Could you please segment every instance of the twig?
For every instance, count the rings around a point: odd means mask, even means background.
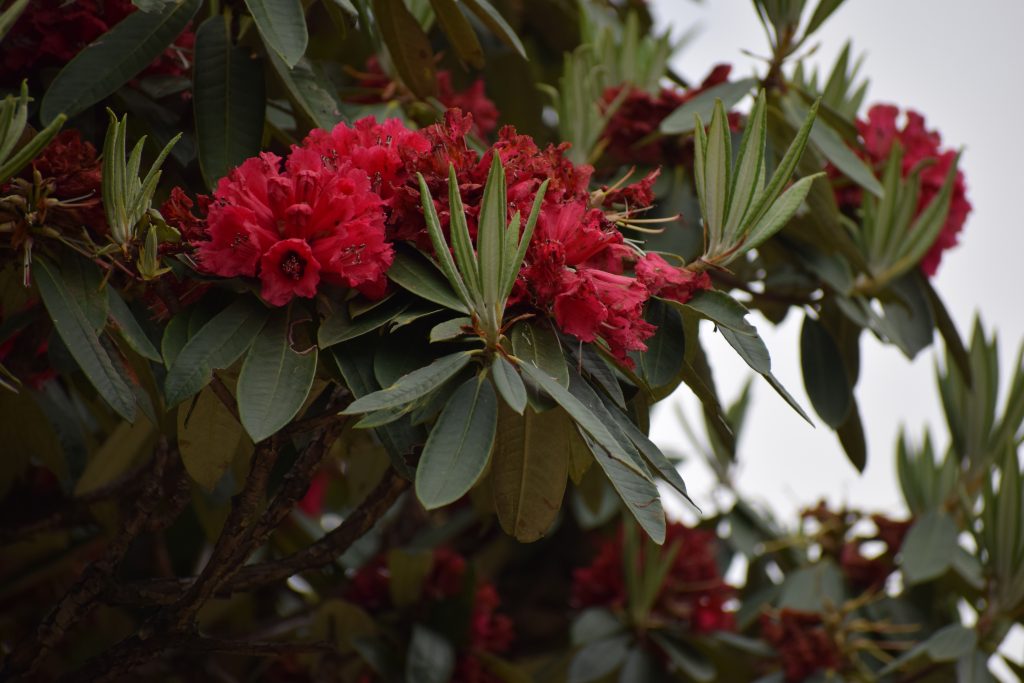
[[[101,593],[136,537],[145,529],[147,521],[162,498],[160,493],[164,476],[172,462],[170,449],[166,440],[161,438],[152,462],[152,467],[136,503],[134,511],[102,557],[87,567],[80,578],[69,590],[37,628],[34,635],[21,642],[7,659],[0,673],[0,679],[11,679],[24,674],[31,674],[45,655],[61,641],[65,633],[97,605],[96,599]],[[175,464],[180,463],[179,459],[173,459]]]
[[[226,598],[236,592],[252,591],[284,580],[295,574],[330,564],[371,528],[409,487],[409,482],[390,468],[382,479],[353,512],[346,517],[340,526],[306,548],[287,557],[242,567],[215,595],[219,598]],[[107,595],[107,602],[121,605],[170,604],[188,583],[188,579],[159,579],[138,582],[121,586],[112,586]]]

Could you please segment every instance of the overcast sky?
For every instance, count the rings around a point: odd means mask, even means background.
[[[965,149],[961,162],[967,184],[967,195],[974,208],[962,232],[959,247],[946,253],[934,284],[965,337],[977,312],[1000,335],[1001,379],[1004,386],[1024,335],[1024,307],[1020,300],[1020,262],[1024,246],[1019,194],[1024,190],[1024,135],[1014,131],[1024,110],[1024,61],[1020,44],[1024,21],[1024,3],[1020,0],[847,0],[817,35],[820,48],[808,61],[827,71],[846,40],[852,38],[855,54],[867,54],[861,73],[871,80],[866,104],[884,102],[918,110],[942,134],[944,146]],[[868,441],[868,468],[861,476],[849,465],[833,433],[822,425],[812,430],[762,381],[755,382],[754,402],[741,442],[739,488],[792,521],[797,510],[824,498],[833,503],[903,515],[892,449],[901,424],[919,438],[923,425],[931,424],[941,449],[948,443],[934,379],[935,352],[925,350],[912,364],[895,348],[882,346],[869,333],[862,336],[861,376],[856,392]],[[753,73],[756,63],[741,51],[767,54],[767,41],[749,0],[650,0],[659,24],[672,27],[677,35],[698,23],[702,32],[675,59],[673,66],[691,81],[699,81],[715,63],[732,62],[737,78]],[[758,326],[772,354],[774,373],[809,410],[800,372],[798,346],[801,315],[794,311],[778,329],[760,319]],[[750,373],[725,342],[705,333],[723,400],[731,402]],[[652,435],[664,448],[685,453],[690,451],[670,405],[656,412]],[[684,465],[683,474],[698,503],[709,504],[710,478],[701,465]],[[684,387],[671,399],[696,419],[698,404]],[[1014,657],[1019,660],[1024,639],[1017,639]]]

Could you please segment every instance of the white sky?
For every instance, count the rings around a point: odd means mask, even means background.
[[[961,234],[961,246],[946,253],[935,284],[965,338],[977,311],[999,334],[1003,385],[1024,334],[1024,308],[1019,301],[1019,262],[1024,246],[1019,194],[1024,189],[1024,136],[1014,131],[1024,110],[1024,56],[1020,35],[1024,28],[1024,3],[1019,0],[848,0],[816,35],[821,46],[809,61],[826,73],[846,40],[852,38],[854,52],[868,54],[860,74],[871,79],[866,105],[883,101],[922,112],[929,128],[940,130],[945,147],[965,147],[961,163],[967,182],[967,195],[974,208]],[[831,503],[904,515],[893,459],[895,438],[901,425],[918,438],[924,425],[931,424],[940,449],[946,446],[946,434],[934,377],[935,354],[927,349],[911,364],[900,352],[862,335],[861,377],[856,392],[868,441],[868,467],[861,477],[847,461],[833,433],[824,425],[812,430],[759,378],[740,446],[739,488],[792,522],[796,511],[823,497]],[[756,63],[741,51],[767,54],[767,41],[749,0],[650,0],[660,25],[673,27],[676,35],[698,23],[702,33],[676,57],[673,66],[691,81],[700,81],[714,63],[732,62],[737,78],[753,73]],[[802,315],[794,310],[778,329],[761,320],[757,324],[772,354],[774,373],[811,413],[801,380],[798,339]],[[724,402],[732,401],[750,372],[723,340],[704,336]],[[669,405],[656,412],[651,436],[667,450],[686,453],[690,450]],[[690,491],[701,506],[710,505],[711,478],[702,464],[685,464],[682,471]],[[672,396],[696,423],[699,405],[685,387]],[[1024,638],[1017,638],[1010,655],[1020,661]]]

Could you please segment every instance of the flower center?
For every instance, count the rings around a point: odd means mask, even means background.
[[[288,251],[281,260],[279,268],[284,275],[293,280],[298,281],[302,279],[306,265],[306,260],[294,251]]]

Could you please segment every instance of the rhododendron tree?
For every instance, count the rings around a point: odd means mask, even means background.
[[[227,680],[482,683],[909,681],[992,681],[988,662],[1024,611],[1024,482],[1017,454],[1024,423],[1024,368],[1018,363],[1000,404],[995,338],[979,323],[965,344],[930,280],[961,235],[971,207],[958,155],[909,103],[868,105],[848,47],[824,79],[804,64],[818,31],[841,2],[755,0],[772,52],[762,69],[747,75],[721,63],[699,83],[687,83],[668,66],[676,46],[641,2],[438,0],[8,0],[0,5],[0,279],[0,678],[15,680]],[[949,439],[900,437],[895,456],[908,515],[819,505],[788,524],[736,491],[737,441],[751,403],[722,404],[705,342],[716,334],[803,419],[836,432],[838,446],[861,471],[869,453],[856,398],[861,336],[871,334],[912,358],[938,338],[944,350],[938,373]],[[715,506],[698,511],[670,449],[648,437],[653,407],[676,392],[700,399],[703,423],[688,446],[715,474]],[[808,406],[776,374],[750,311],[772,323],[802,315],[799,351]],[[666,517],[664,497],[692,508],[690,523]],[[787,444],[758,444],[759,458]]]

